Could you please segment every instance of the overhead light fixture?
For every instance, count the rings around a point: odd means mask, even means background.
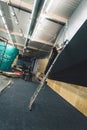
[[[4,24],[6,30],[8,30],[8,28],[6,24]]]
[[[16,18],[15,22],[18,26],[19,24],[19,22]]]
[[[45,12],[48,13],[49,9],[51,10],[52,10],[51,5],[52,6],[54,2],[54,0],[50,0],[46,9]],[[61,0],[57,0],[57,5],[58,5],[60,1],[61,3]],[[50,8],[51,8],[51,9],[50,9]]]
[[[44,4],[42,8],[41,13],[43,13],[46,7],[46,4],[48,0],[45,0]]]
[[[18,26],[19,22],[19,21],[15,12],[14,8],[12,6],[12,12],[11,13],[15,18],[15,22]]]
[[[24,36],[24,35],[22,30],[19,24],[19,22],[18,18],[13,7],[12,8],[12,12],[11,13],[14,17],[15,18],[15,22],[18,26],[19,25],[19,32],[22,33],[23,38]]]
[[[27,53],[31,52],[29,51],[31,50],[26,50]]]
[[[21,34],[23,38],[24,36],[23,31],[20,27],[19,31]]]
[[[54,1],[55,0],[50,0],[48,5],[45,11],[47,13],[51,6]]]
[[[13,12],[10,13],[14,16],[15,16],[15,13]]]
[[[22,29],[19,29],[19,32],[22,33]]]
[[[0,11],[0,15],[2,18],[3,15],[1,9]]]
[[[6,23],[6,21],[1,10],[0,11],[0,15],[2,19],[3,23],[7,33],[8,33],[8,35],[14,47],[14,44],[10,33],[8,27]]]
[[[40,25],[43,24],[44,24],[45,16],[46,15],[42,13],[39,17],[39,18],[36,24],[35,28],[31,37],[34,39],[38,34],[38,30],[40,30]]]

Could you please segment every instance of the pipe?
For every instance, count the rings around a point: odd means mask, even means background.
[[[29,28],[26,41],[25,40],[25,45],[24,49],[25,49],[29,41],[29,38],[32,34],[36,21],[39,10],[41,6],[42,2],[41,0],[35,0],[32,12],[31,16],[31,20],[29,26]]]

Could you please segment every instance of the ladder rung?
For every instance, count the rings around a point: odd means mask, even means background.
[[[45,82],[47,77],[51,70],[57,59],[66,46],[68,44],[64,44],[62,48],[56,56],[53,62],[49,68],[46,74],[42,79],[39,86],[37,88],[32,96],[30,100],[29,106],[29,110],[33,109],[32,108],[32,106],[35,100],[43,86]],[[66,40],[66,42],[67,42],[67,41]]]

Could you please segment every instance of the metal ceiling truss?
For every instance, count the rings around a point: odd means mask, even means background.
[[[24,11],[30,13],[32,12],[32,5],[31,5],[20,0],[0,0],[5,3],[6,3],[11,6]]]
[[[55,23],[57,23],[61,25],[65,25],[65,23],[69,20],[67,19],[53,14],[47,13],[46,12],[45,17],[46,19],[51,21]]]
[[[47,48],[45,47],[43,48],[43,47],[39,49],[37,45],[37,48],[35,47],[30,46],[29,43],[33,44],[34,43],[38,43],[36,44],[40,43],[44,45],[42,46],[44,46],[48,45],[52,47],[54,46],[52,45],[56,43],[55,42],[56,41],[52,41],[54,42],[53,44],[51,42],[49,42],[39,39],[32,39],[34,30],[39,22],[40,22],[41,19],[40,18],[41,15],[45,17],[44,18],[54,23],[56,23],[63,26],[67,23],[68,19],[54,14],[46,12],[46,9],[49,7],[45,6],[47,4],[48,0],[34,0],[33,8],[32,5],[25,2],[21,0],[1,0],[1,2],[3,2],[10,6],[14,7],[18,9],[26,12],[31,13],[31,17],[29,22],[29,26],[28,33],[26,35],[18,32],[12,32],[8,30],[10,35],[12,38],[12,34],[13,36],[17,36],[21,38],[25,38],[25,44],[19,43],[17,42],[13,44],[17,46],[17,47],[19,46],[21,52],[22,48],[21,50],[20,46],[24,48],[23,50],[28,49],[30,49],[40,51],[47,52],[49,51],[45,51],[44,48]],[[0,27],[0,32],[2,32],[6,33],[6,30],[5,30],[1,28]],[[8,43],[12,44],[11,37],[10,39],[8,42]],[[56,32],[56,36],[54,40],[56,40],[57,38],[57,34]],[[49,5],[51,3],[50,1]],[[45,7],[45,11],[44,9]]]

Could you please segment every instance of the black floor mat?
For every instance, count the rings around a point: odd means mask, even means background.
[[[87,130],[87,118],[84,116],[74,108],[68,103],[64,100],[57,94],[51,90],[48,86],[44,86],[37,98],[34,104],[33,103],[32,111],[29,111],[28,107],[30,98],[38,85],[37,83],[33,83],[24,81],[21,79],[16,79],[14,84],[9,88],[6,88],[0,96],[0,130]]]

